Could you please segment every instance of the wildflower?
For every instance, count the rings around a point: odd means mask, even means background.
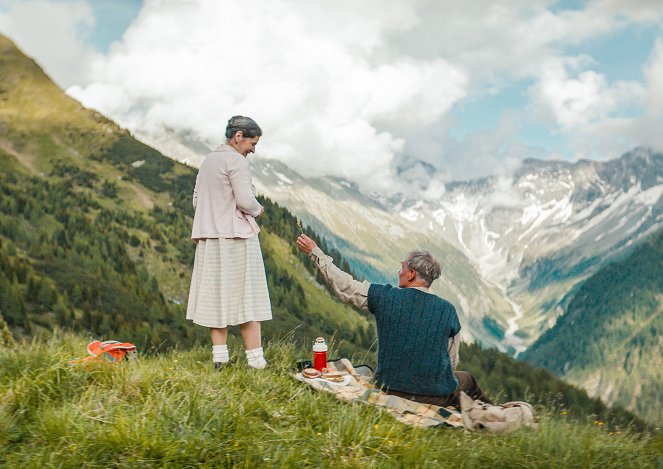
[[[561,412],[562,415],[566,415],[568,412],[565,410]]]
[[[318,431],[317,436],[321,436],[323,434],[319,432]]]
[[[178,363],[178,360],[176,359],[175,358],[174,363]]]
[[[378,429],[379,427],[379,425],[378,424],[374,424],[374,429]]]

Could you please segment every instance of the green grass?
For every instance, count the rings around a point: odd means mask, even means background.
[[[238,364],[219,373],[212,370],[207,347],[148,356],[114,366],[106,363],[85,367],[68,365],[70,359],[85,355],[86,338],[57,332],[48,342],[36,340],[14,349],[0,348],[0,465],[8,467],[137,467],[195,467],[437,467],[633,467],[660,467],[663,462],[662,439],[627,431],[617,434],[596,424],[566,421],[564,416],[539,407],[539,431],[523,430],[508,436],[469,434],[453,429],[420,429],[403,425],[375,407],[342,403],[328,395],[316,393],[290,377],[289,370],[296,359],[307,355],[286,339],[265,344],[270,368],[262,371],[248,369],[236,343],[230,343]]]

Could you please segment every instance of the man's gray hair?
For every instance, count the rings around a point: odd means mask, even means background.
[[[241,131],[244,137],[250,138],[262,136],[262,130],[254,120],[248,117],[242,116],[233,116],[228,122],[225,133],[225,138],[231,139],[236,132]]]
[[[441,265],[429,251],[423,250],[415,250],[408,253],[406,260],[406,266],[408,270],[413,270],[418,274],[417,277],[423,280],[430,286],[434,280],[440,277],[441,273]]]

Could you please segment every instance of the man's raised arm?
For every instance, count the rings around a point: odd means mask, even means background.
[[[322,251],[313,240],[302,233],[296,240],[296,244],[299,249],[307,254],[323,277],[334,293],[342,302],[351,304],[361,309],[368,311],[368,304],[367,299],[370,283],[366,281],[362,282],[357,281],[350,275],[344,272],[333,264],[333,259]]]

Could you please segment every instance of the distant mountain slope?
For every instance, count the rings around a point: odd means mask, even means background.
[[[289,207],[346,256],[353,267],[368,276],[372,280],[394,282],[401,262],[410,250],[418,248],[427,248],[443,262],[442,276],[432,286],[434,292],[448,299],[456,305],[463,323],[462,338],[467,341],[479,340],[484,344],[502,348],[504,328],[500,329],[496,318],[508,318],[511,308],[497,287],[483,281],[477,269],[462,252],[439,237],[432,243],[428,234],[418,230],[408,221],[386,211],[383,205],[361,193],[356,187],[346,181],[326,178],[305,179],[278,162],[257,159],[253,162],[255,183],[259,190]]]
[[[339,238],[357,245],[358,250],[348,255],[387,273],[410,244],[427,245],[451,265],[437,290],[455,299],[469,320],[486,316],[493,319],[502,332],[500,341],[522,350],[553,323],[568,292],[578,283],[616,255],[623,253],[663,225],[663,154],[647,149],[637,149],[615,160],[600,163],[585,161],[574,163],[527,160],[515,175],[449,184],[439,199],[409,199],[403,195],[379,196],[362,194],[357,187],[345,181],[327,178],[306,182],[279,163],[256,160],[256,178],[263,192],[292,208],[297,215],[312,222],[316,229],[333,233]],[[482,340],[488,332],[475,326],[472,332]]]
[[[191,200],[196,170],[175,162],[132,138],[127,132],[99,114],[85,108],[59,90],[34,62],[23,55],[10,41],[0,36],[0,235],[0,314],[17,334],[40,334],[59,326],[84,331],[92,335],[131,340],[144,349],[209,341],[208,332],[184,319],[194,245],[189,239],[192,213]],[[294,338],[335,335],[343,351],[364,350],[374,342],[373,327],[364,315],[335,301],[314,282],[312,272],[291,249],[297,228],[294,216],[266,199],[267,213],[260,221],[264,229],[261,236],[275,318],[264,326],[267,336],[281,336],[295,329]]]
[[[331,177],[305,178],[283,163],[259,157],[253,160],[255,180],[259,190],[290,209],[346,254],[354,268],[370,277],[391,279],[404,253],[414,245],[428,247],[446,263],[442,278],[434,288],[436,292],[453,300],[465,320],[468,336],[504,350],[522,351],[555,322],[576,285],[612,259],[627,252],[650,234],[663,226],[663,154],[648,148],[637,148],[616,159],[600,162],[582,160],[577,162],[526,160],[516,172],[471,181],[446,183],[431,165],[408,156],[396,169],[404,184],[411,183],[413,190],[407,193],[365,194],[355,183]],[[189,135],[167,135],[151,140],[160,148],[196,165],[203,156],[202,146]],[[416,192],[426,188],[426,198]],[[438,195],[431,194],[436,186]]]
[[[558,375],[588,390],[591,395],[600,397],[607,402],[618,404],[637,413],[651,422],[660,422],[663,417],[663,230],[659,230],[639,246],[627,257],[604,267],[584,282],[569,304],[564,315],[523,354],[522,358],[535,365],[546,367]]]

